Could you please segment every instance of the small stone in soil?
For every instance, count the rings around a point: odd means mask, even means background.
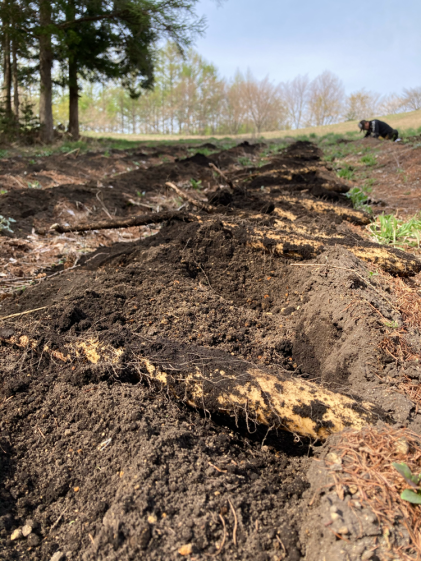
[[[21,538],[22,536],[22,529],[20,528],[17,529],[12,532],[10,540],[11,539],[13,541]]]
[[[31,534],[32,530],[32,526],[27,524],[22,528],[22,535],[25,537],[29,536]]]

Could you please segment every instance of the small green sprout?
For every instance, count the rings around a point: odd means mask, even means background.
[[[137,193],[136,193],[138,197],[143,197],[147,194],[146,193],[145,191],[141,192],[142,191],[137,191]]]
[[[397,321],[387,321],[383,320],[384,325],[392,329],[397,329],[399,326]]]
[[[41,189],[42,187],[42,185],[37,181],[33,181],[35,182],[28,182],[28,188],[37,189]]]
[[[420,485],[421,479],[421,474],[417,475],[413,475],[410,469],[405,462],[398,463],[396,462],[391,464],[412,488],[413,489],[405,489],[400,495],[402,499],[413,504],[421,504],[421,489]]]
[[[6,193],[8,192],[7,189],[0,189],[0,195],[8,194]]]
[[[190,183],[193,189],[197,190],[201,190],[203,188],[201,180],[196,180],[192,178],[190,179]]]

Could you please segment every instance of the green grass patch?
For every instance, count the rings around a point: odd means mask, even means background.
[[[238,160],[239,164],[243,166],[244,167],[250,167],[254,165],[252,161],[247,157],[239,157]]]
[[[369,230],[371,235],[378,243],[392,245],[395,247],[407,246],[420,248],[421,232],[421,213],[419,213],[408,220],[402,220],[391,214],[378,216],[369,226]]]
[[[338,177],[345,179],[350,180],[354,179],[355,173],[355,168],[351,165],[347,164],[343,164],[337,171],[337,172]]]
[[[375,156],[371,153],[364,155],[360,160],[360,162],[368,166],[373,166],[377,164],[377,160]]]

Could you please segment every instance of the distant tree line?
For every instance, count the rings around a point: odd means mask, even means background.
[[[230,80],[221,78],[216,67],[207,61],[191,48],[183,56],[175,44],[168,42],[155,56],[153,89],[143,91],[139,97],[132,97],[129,91],[114,81],[101,84],[84,82],[79,104],[81,125],[85,131],[160,134],[229,134],[252,133],[324,125],[411,110],[421,109],[421,88],[406,89],[401,96],[393,95],[382,97],[378,94],[362,90],[346,95],[342,81],[328,70],[311,80],[306,76],[298,76],[291,81],[275,85],[268,78],[257,80],[250,71],[244,74],[239,72]],[[57,122],[68,123],[68,92],[57,93],[55,107],[55,118]]]

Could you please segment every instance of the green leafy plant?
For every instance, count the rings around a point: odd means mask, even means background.
[[[367,190],[366,192],[363,188],[354,187],[345,195],[350,198],[354,208],[360,210],[364,210],[369,213],[372,213],[372,208],[367,204],[368,198]]]
[[[192,178],[190,179],[190,183],[193,189],[197,190],[201,190],[203,188],[201,180],[196,180]]]
[[[138,197],[143,197],[147,194],[146,193],[145,191],[141,192],[142,191],[137,191],[137,193],[136,193]]]
[[[385,244],[390,244],[394,246],[399,246],[406,245],[420,248],[421,232],[421,213],[406,221],[400,219],[393,215],[380,215],[368,227],[372,236],[378,243]]]
[[[413,504],[421,504],[421,489],[420,485],[421,479],[421,474],[417,475],[412,474],[410,469],[405,462],[399,463],[395,462],[391,464],[412,488],[413,489],[405,489],[400,495],[402,499]]]
[[[0,189],[0,195],[3,195],[7,193],[8,192],[7,189]]]
[[[28,188],[37,189],[41,189],[42,187],[42,185],[37,181],[33,181],[35,182],[28,182]]]
[[[5,230],[10,232],[13,233],[13,231],[10,226],[11,226],[11,224],[16,222],[17,221],[12,218],[7,218],[1,215],[0,216],[0,231]]]

